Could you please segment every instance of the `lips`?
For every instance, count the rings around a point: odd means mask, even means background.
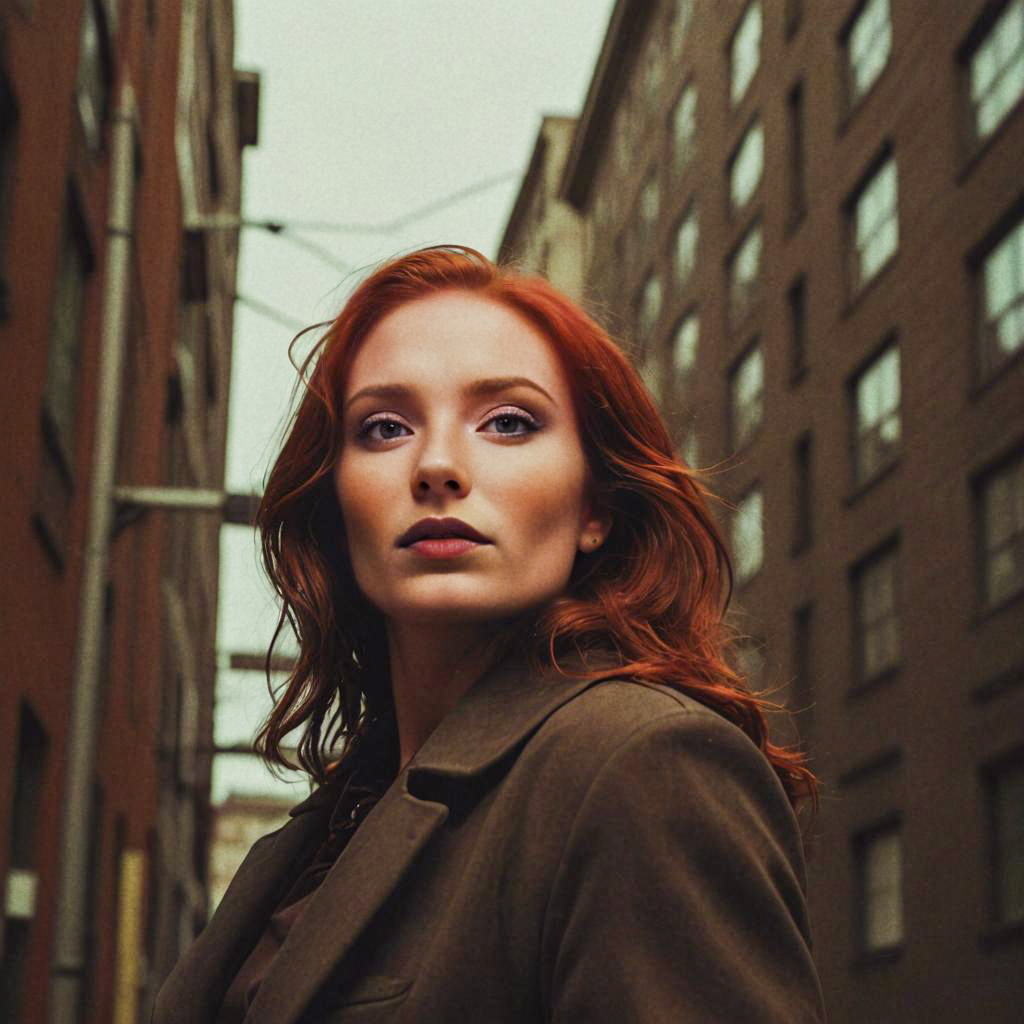
[[[456,518],[448,517],[444,518],[428,518],[420,520],[401,535],[395,545],[405,547],[424,539],[439,539],[462,538],[479,543],[491,543],[489,539],[478,532],[468,524]]]

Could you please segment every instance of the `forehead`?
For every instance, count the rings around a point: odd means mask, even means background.
[[[456,381],[510,375],[526,375],[567,398],[568,386],[553,344],[521,315],[493,300],[457,290],[413,300],[388,313],[368,334],[356,354],[347,380],[346,395],[369,383]]]

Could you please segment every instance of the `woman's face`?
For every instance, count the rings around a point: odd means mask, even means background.
[[[567,380],[551,344],[523,318],[492,300],[454,289],[410,302],[387,314],[369,333],[355,357],[344,394],[344,441],[335,479],[355,579],[368,600],[390,620],[464,622],[495,620],[524,611],[564,592],[578,551],[595,551],[607,532],[591,515],[584,496],[586,467]],[[483,541],[423,539],[409,543],[408,531],[423,520],[455,518],[479,534]],[[441,524],[436,532],[451,537],[460,528]]]

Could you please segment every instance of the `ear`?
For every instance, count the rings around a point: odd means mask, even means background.
[[[579,533],[578,548],[580,552],[586,554],[594,552],[602,546],[611,530],[612,520],[610,513],[602,513],[586,516]]]

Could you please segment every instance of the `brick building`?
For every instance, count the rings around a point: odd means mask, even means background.
[[[63,0],[51,3],[15,0],[0,13],[0,418],[3,432],[2,573],[9,582],[2,603],[3,684],[0,693],[0,872],[5,894],[0,959],[0,1019],[13,1022],[147,1020],[154,991],[207,912],[206,854],[218,555],[218,517],[148,510],[128,501],[96,503],[110,515],[109,558],[99,579],[103,622],[83,637],[93,496],[105,475],[118,485],[222,489],[237,229],[201,230],[213,215],[230,225],[240,209],[241,146],[255,141],[257,79],[233,69],[233,7],[230,0]],[[104,351],[124,351],[111,395],[103,390]],[[85,851],[86,876],[68,892],[68,849]],[[99,672],[83,677],[85,640],[97,641]],[[66,1016],[53,994],[59,986],[74,997]],[[119,422],[109,453],[96,443]],[[84,781],[70,766],[88,764]]]
[[[517,259],[522,267],[540,272],[567,294],[577,299],[582,297],[583,279],[583,223],[578,211],[559,196],[560,183],[577,125],[576,118],[549,115],[543,118],[531,158],[499,246],[499,261]]]
[[[812,829],[809,885],[820,971],[833,1021],[922,1020],[1017,1021],[1024,1001],[1024,355],[1024,0],[832,0],[823,4],[790,0],[617,2],[564,170],[559,196],[580,211],[586,298],[630,349],[664,411],[684,459],[714,469],[713,485],[733,506],[721,519],[735,554],[734,622],[746,639],[739,647],[747,672],[791,704],[823,785],[822,809]]]

